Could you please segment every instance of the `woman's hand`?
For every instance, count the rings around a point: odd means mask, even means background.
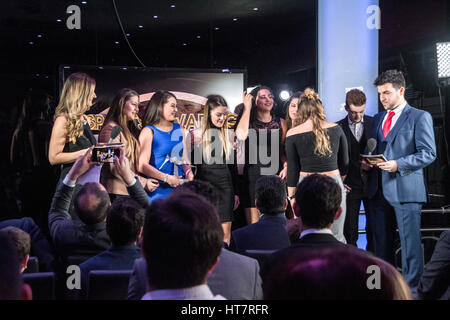
[[[150,178],[146,181],[145,189],[151,192],[155,191],[159,186],[159,184],[158,180]]]
[[[192,171],[193,170],[189,170],[185,175],[187,180],[189,181],[193,181],[194,179],[194,175]]]
[[[252,107],[252,102],[253,96],[245,91],[244,90],[243,99],[244,107],[246,110],[250,110]]]
[[[287,176],[287,167],[283,167],[285,168],[280,172],[279,177],[284,180],[286,180]]]
[[[181,176],[168,175],[167,182],[172,188],[174,188],[180,185],[180,182]]]
[[[234,204],[233,211],[234,211],[239,207],[240,203],[239,197],[240,196],[236,195],[234,197]]]

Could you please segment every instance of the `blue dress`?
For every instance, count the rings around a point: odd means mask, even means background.
[[[165,132],[153,126],[146,126],[153,131],[153,135],[152,150],[149,164],[165,174],[174,175],[174,166],[173,159],[175,158],[182,159],[183,147],[182,141],[183,137],[182,131],[178,123],[173,123],[173,129],[169,132]],[[173,188],[167,183],[160,180],[159,182],[159,186],[155,191],[148,193],[151,202],[159,198],[165,198],[172,192]],[[183,176],[182,166],[178,164],[178,175]]]

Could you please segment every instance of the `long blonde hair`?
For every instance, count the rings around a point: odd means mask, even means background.
[[[294,126],[302,124],[308,120],[311,120],[313,126],[312,130],[316,138],[316,142],[315,153],[324,156],[330,156],[332,152],[330,143],[330,139],[326,129],[322,128],[321,122],[326,120],[325,112],[321,101],[317,93],[311,88],[307,88],[299,99],[299,109],[297,118],[294,121]]]
[[[222,96],[218,95],[211,95],[207,97],[207,101],[204,108],[203,115],[201,132],[202,140],[202,148],[203,158],[209,163],[211,159],[211,142],[211,133],[212,123],[210,119],[211,111],[217,107],[222,106],[228,107],[226,102]],[[229,135],[228,128],[226,128],[226,121],[220,129],[220,139],[222,143],[222,147],[221,154],[225,153],[225,159],[229,159],[229,157],[232,152],[233,145],[229,140]]]
[[[134,172],[137,172],[137,162],[140,151],[139,143],[135,136],[136,132],[140,129],[139,126],[140,125],[136,126],[134,121],[130,121],[127,117],[124,112],[124,107],[128,100],[135,96],[139,98],[139,96],[137,92],[131,89],[125,88],[121,88],[116,94],[112,102],[108,113],[105,119],[104,124],[106,124],[112,121],[118,124],[121,128],[124,136],[127,142],[126,156],[130,161],[130,165]]]
[[[55,119],[59,116],[64,115],[67,119],[66,128],[65,126],[67,140],[76,144],[76,140],[83,135],[83,130],[84,120],[83,115],[89,107],[91,102],[89,100],[93,93],[94,92],[96,83],[94,79],[84,73],[72,73],[66,80],[61,95],[60,100],[55,112]]]

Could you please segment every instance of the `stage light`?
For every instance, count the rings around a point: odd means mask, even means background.
[[[233,21],[237,21],[238,19],[237,18],[233,18]]]
[[[141,25],[137,25],[139,26],[137,27],[142,29],[144,27]]]
[[[29,44],[32,45],[35,43],[31,41],[30,40]]]
[[[87,4],[87,1],[83,1],[80,3],[84,4]]]
[[[280,99],[283,101],[287,101],[290,97],[290,92],[286,90],[282,90],[279,95]]]
[[[60,19],[55,20],[58,22],[62,22],[62,20]]]
[[[38,33],[37,38],[42,38],[42,36],[43,35],[39,34]]]
[[[156,15],[152,17],[155,19],[157,19],[159,17]]]
[[[128,37],[130,37],[130,34],[128,33],[125,35]]]
[[[202,37],[199,35],[197,35],[196,38],[199,39]]]
[[[260,9],[256,7],[252,9],[254,10],[252,11],[258,11]]]
[[[187,46],[187,43],[184,43],[181,45],[186,46]]]
[[[215,31],[219,30],[219,27],[215,27],[214,30],[217,30]]]
[[[172,5],[174,4],[170,5],[171,8],[175,8],[176,6],[177,5]]]
[[[116,46],[118,43],[119,45],[119,41],[115,41]]]
[[[443,43],[436,43],[437,51],[438,75],[438,78],[441,79],[446,78],[450,78],[450,42],[447,42]]]

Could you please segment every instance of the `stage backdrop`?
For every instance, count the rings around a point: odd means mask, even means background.
[[[178,98],[178,112],[177,119],[180,124],[186,128],[192,128],[200,126],[203,108],[206,101],[206,96],[213,94],[218,94],[223,96],[227,102],[231,113],[227,119],[229,126],[234,124],[236,117],[232,112],[236,106],[242,102],[242,93],[246,85],[246,70],[194,69],[173,69],[126,67],[59,65],[59,89],[61,93],[65,79],[71,74],[77,72],[85,72],[96,80],[96,89],[97,101],[88,113],[91,120],[91,128],[96,135],[100,131],[111,101],[118,90],[122,88],[131,88],[140,94],[140,116],[144,113],[147,103],[156,90],[166,90],[171,92]]]

